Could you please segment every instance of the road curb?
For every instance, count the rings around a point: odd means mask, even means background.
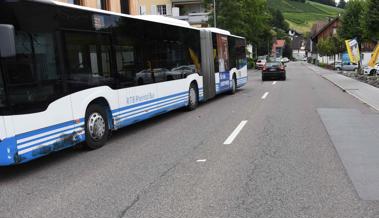
[[[365,104],[379,112],[379,107],[376,106],[369,103],[360,97],[356,95],[353,93],[348,89],[343,88],[342,86],[338,84],[321,74],[319,74],[321,77],[333,84],[337,87],[341,89],[344,93],[345,92],[354,97]]]
[[[319,66],[312,65],[314,67],[311,67],[307,64],[305,66],[310,70],[317,74],[322,78],[328,81],[340,89],[344,92],[345,92],[357,99],[371,108],[378,112],[379,112],[379,106],[376,106],[369,103],[365,100],[351,92],[349,89],[346,89],[325,76],[329,74],[324,74],[316,71],[318,70],[312,68],[315,67],[316,67],[321,70],[324,70],[329,71],[323,68],[317,67]],[[336,73],[333,71],[329,73]],[[340,75],[343,76],[345,75]],[[359,82],[361,81],[356,81]]]

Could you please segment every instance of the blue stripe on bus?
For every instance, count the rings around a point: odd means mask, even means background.
[[[31,131],[19,134],[15,136],[16,138],[16,140],[24,139],[25,138],[36,135],[47,132],[57,129],[65,127],[76,124],[78,123],[74,120],[72,120],[70,121],[65,122],[58,124],[57,124]],[[80,122],[83,122],[84,120],[84,118],[82,118],[81,117]]]
[[[118,109],[112,110],[112,113],[115,113],[120,112],[124,110],[130,109],[131,108],[140,106],[151,103],[162,100],[170,98],[188,93],[189,92],[181,92],[176,94],[175,94],[159,98],[135,104],[123,107]]]
[[[178,102],[187,101],[187,98],[186,100],[182,99],[178,99],[172,102],[166,103],[162,105],[156,106],[148,109],[149,111],[152,110],[158,109],[165,106],[173,104]],[[139,111],[131,114],[127,114],[129,115],[119,119],[121,119],[121,120],[131,116],[139,114],[143,114],[147,112],[143,111]]]
[[[186,106],[187,101],[182,101],[167,107],[161,108],[157,110],[146,113],[139,116],[124,120],[120,122],[120,125],[121,127],[130,125],[147,119],[164,113],[181,107]]]
[[[140,110],[143,110],[145,108],[154,106],[160,104],[166,103],[166,102],[185,97],[185,95],[188,93],[183,93],[183,94],[169,98],[162,101],[163,100],[159,101],[153,101],[150,106],[149,104],[147,107],[143,107],[135,109],[128,111],[123,110],[123,112],[119,114],[115,115],[115,117],[124,115],[130,113]],[[137,107],[139,106],[135,106],[131,108]]]
[[[18,151],[22,151],[29,148],[37,146],[42,145],[45,143],[58,140],[59,139],[63,139],[68,135],[73,135],[69,133],[70,134],[60,135],[58,136],[50,139],[44,140],[44,141],[29,145],[26,147],[18,149]],[[79,128],[78,126],[77,128]],[[52,144],[54,144],[53,142]],[[18,145],[20,145],[19,143]],[[83,129],[83,126],[82,127]]]
[[[32,142],[38,140],[48,137],[52,136],[53,135],[60,134],[60,133],[76,129],[77,128],[84,127],[84,125],[79,125],[81,126],[76,126],[66,129],[58,131],[54,133],[49,134],[44,136],[42,136],[28,140],[24,142],[19,143],[16,145],[21,145]]]
[[[153,107],[148,109],[149,111],[157,109],[171,104],[175,104],[175,103],[183,101],[187,101],[189,99],[178,99],[172,102],[167,103],[167,101],[165,104]],[[139,111],[134,113],[128,114],[129,115],[122,118],[118,118],[121,120],[124,120],[126,117],[126,120],[129,116],[130,117],[134,115],[147,113],[144,111]]]
[[[162,97],[160,98],[154,99],[147,101],[131,105],[130,105],[113,110],[112,111],[113,114],[116,113],[129,109],[152,103],[163,100],[175,97],[186,94],[188,94],[188,91],[184,91],[186,92],[182,92],[167,96]],[[203,88],[199,88],[199,92],[203,91]]]
[[[20,155],[19,158],[20,162],[17,163],[25,163],[37,158],[44,156],[50,153],[65,149],[74,146],[74,145],[84,141],[85,139],[85,134],[81,134],[77,136],[78,140],[73,143],[69,141],[67,141],[61,140],[45,146],[41,146],[40,148],[37,148],[25,153]]]

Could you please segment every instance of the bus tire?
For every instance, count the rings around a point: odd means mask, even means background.
[[[235,94],[237,90],[237,82],[235,74],[233,76],[232,82],[232,86],[230,92],[230,94]]]
[[[191,83],[189,90],[189,94],[187,110],[190,111],[192,111],[196,109],[198,105],[198,89],[196,84],[195,83]]]
[[[106,141],[108,140],[109,132],[110,132],[108,122],[106,110],[103,106],[96,104],[91,104],[87,109],[85,119],[85,146],[87,149],[94,150],[100,148],[105,145]]]

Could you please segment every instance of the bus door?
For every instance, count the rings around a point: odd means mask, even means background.
[[[216,75],[216,92],[222,92],[226,91],[230,89],[230,73],[229,68],[230,70],[229,64],[229,60],[228,37],[220,34],[216,34],[216,35],[217,53],[216,62],[218,65],[218,79]]]
[[[212,39],[212,32],[204,29],[200,31],[201,41],[201,50],[202,72],[204,88],[204,99],[205,101],[212,98],[216,95],[216,85],[215,76],[214,71],[215,73],[214,60],[213,44]]]

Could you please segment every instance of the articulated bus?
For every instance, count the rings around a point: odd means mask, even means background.
[[[59,150],[80,144],[90,149],[98,149],[106,143],[110,132],[166,112],[184,107],[194,111],[198,104],[225,92],[235,93],[236,89],[247,83],[246,43],[244,38],[232,35],[227,31],[209,28],[193,28],[186,22],[164,17],[132,16],[83,7],[49,0],[1,0],[0,5],[0,165],[4,166],[23,163]]]

